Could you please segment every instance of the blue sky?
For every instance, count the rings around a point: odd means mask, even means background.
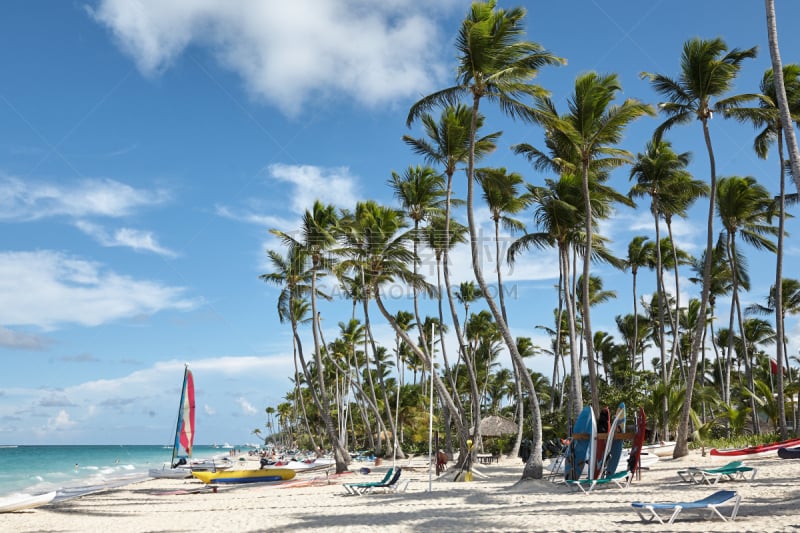
[[[277,291],[257,279],[268,267],[264,250],[277,247],[268,229],[292,230],[315,198],[350,208],[360,199],[394,202],[386,183],[393,172],[421,163],[400,140],[403,133],[422,134],[404,125],[409,106],[420,96],[452,84],[455,32],[470,3],[456,0],[306,0],[273,4],[244,1],[110,0],[36,3],[16,0],[6,3],[0,27],[6,45],[0,48],[0,335],[0,443],[166,443],[171,437],[184,362],[194,370],[198,405],[197,440],[203,443],[252,441],[251,429],[265,426],[264,407],[278,404],[291,385],[291,339],[274,312]],[[500,2],[501,7],[526,6],[528,36],[569,61],[567,66],[542,70],[539,80],[563,111],[576,75],[589,70],[619,73],[625,96],[656,104],[659,98],[638,75],[644,70],[676,76],[681,47],[686,38],[722,36],[731,48],[759,45],[759,58],[746,62],[735,91],[754,92],[769,60],[762,2],[675,1],[571,1],[565,2]],[[535,252],[523,257],[508,275],[512,330],[546,345],[535,325],[551,325],[557,270],[553,253]],[[775,153],[764,163],[752,153],[753,128],[716,119],[710,124],[719,175],[751,175],[777,193]],[[498,150],[483,163],[521,172],[530,183],[545,178],[507,148],[520,142],[542,145],[538,128],[512,122],[488,107],[486,131],[504,131]],[[596,271],[619,299],[597,309],[593,329],[615,332],[614,316],[632,311],[629,276],[600,267]],[[623,254],[632,235],[653,233],[647,207],[621,210],[601,230]],[[708,166],[699,123],[669,133],[676,150],[694,152],[694,176],[707,179]],[[676,240],[688,251],[698,255],[704,242],[704,204],[676,226]],[[742,300],[763,302],[774,277],[774,258],[750,253],[753,289]],[[624,148],[640,152],[660,118],[642,119],[627,131]],[[336,300],[321,307],[328,340],[351,309],[347,302]],[[783,62],[799,61],[800,37],[784,22],[779,25]],[[795,2],[776,1],[780,21],[799,20],[800,8]],[[789,237],[785,276],[797,277],[798,244]],[[466,249],[454,257],[455,282],[469,278]],[[800,324],[789,319],[790,353],[797,355]],[[629,190],[628,169],[621,169],[611,180],[621,191]],[[549,375],[552,361],[543,355],[530,361],[531,367]],[[640,293],[653,291],[653,274],[640,275]],[[388,345],[394,336],[378,319],[377,337]],[[490,228],[486,210],[477,211],[486,232]],[[394,299],[394,310],[411,305],[407,298]],[[696,290],[684,279],[683,301]],[[723,302],[717,316],[728,315]]]

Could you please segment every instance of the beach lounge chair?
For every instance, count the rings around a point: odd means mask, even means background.
[[[566,484],[569,486],[578,488],[586,494],[590,493],[595,487],[613,484],[622,489],[627,488],[630,484],[632,475],[627,470],[623,470],[615,473],[608,476],[592,480],[586,478],[575,480],[566,480]]]
[[[675,502],[655,503],[633,502],[632,505],[643,521],[650,521],[655,520],[664,525],[664,519],[658,513],[658,511],[672,511],[666,524],[672,524],[677,516],[684,510],[710,510],[709,518],[713,518],[715,515],[719,517],[724,521],[729,521],[720,511],[718,507],[732,501],[733,507],[729,520],[734,521],[738,512],[741,498],[735,491],[722,490],[716,492],[705,498],[691,502]]]
[[[402,468],[398,467],[388,482],[370,485],[365,487],[356,487],[359,495],[370,494],[374,491],[379,490],[383,492],[396,492],[399,487],[398,483],[401,481],[399,479],[402,472]]]
[[[700,484],[704,484],[715,485],[721,480],[726,478],[730,480],[734,480],[738,479],[743,480],[753,480],[758,470],[754,467],[746,466],[740,461],[734,461],[720,467],[714,468],[707,468],[691,467],[685,470],[678,471],[678,475],[685,481]]]
[[[386,473],[384,477],[381,481],[368,482],[356,483],[350,483],[342,484],[346,492],[351,495],[357,495],[360,493],[359,489],[371,486],[379,485],[384,484],[389,482],[392,477],[394,472],[394,468],[389,468]]]

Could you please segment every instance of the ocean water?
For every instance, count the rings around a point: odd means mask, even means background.
[[[0,446],[0,497],[14,493],[37,494],[57,490],[57,500],[105,488],[122,485],[147,478],[149,468],[159,468],[171,460],[173,448],[161,445],[91,445],[36,446]],[[216,458],[228,457],[230,450],[225,448],[197,445],[193,451],[193,459]]]

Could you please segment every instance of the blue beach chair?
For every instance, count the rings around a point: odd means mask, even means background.
[[[735,491],[723,490],[716,492],[705,498],[691,502],[674,502],[654,503],[634,502],[631,504],[643,521],[650,521],[655,520],[664,525],[664,520],[658,513],[658,511],[673,511],[666,524],[672,524],[677,516],[684,510],[710,510],[709,518],[712,518],[716,515],[724,521],[734,521],[738,512],[741,498]],[[733,509],[728,519],[719,511],[718,507],[732,501]]]

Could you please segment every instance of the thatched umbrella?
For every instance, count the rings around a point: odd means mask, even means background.
[[[516,423],[504,417],[495,415],[491,415],[482,419],[479,426],[481,435],[487,437],[495,437],[518,432],[518,427]]]

